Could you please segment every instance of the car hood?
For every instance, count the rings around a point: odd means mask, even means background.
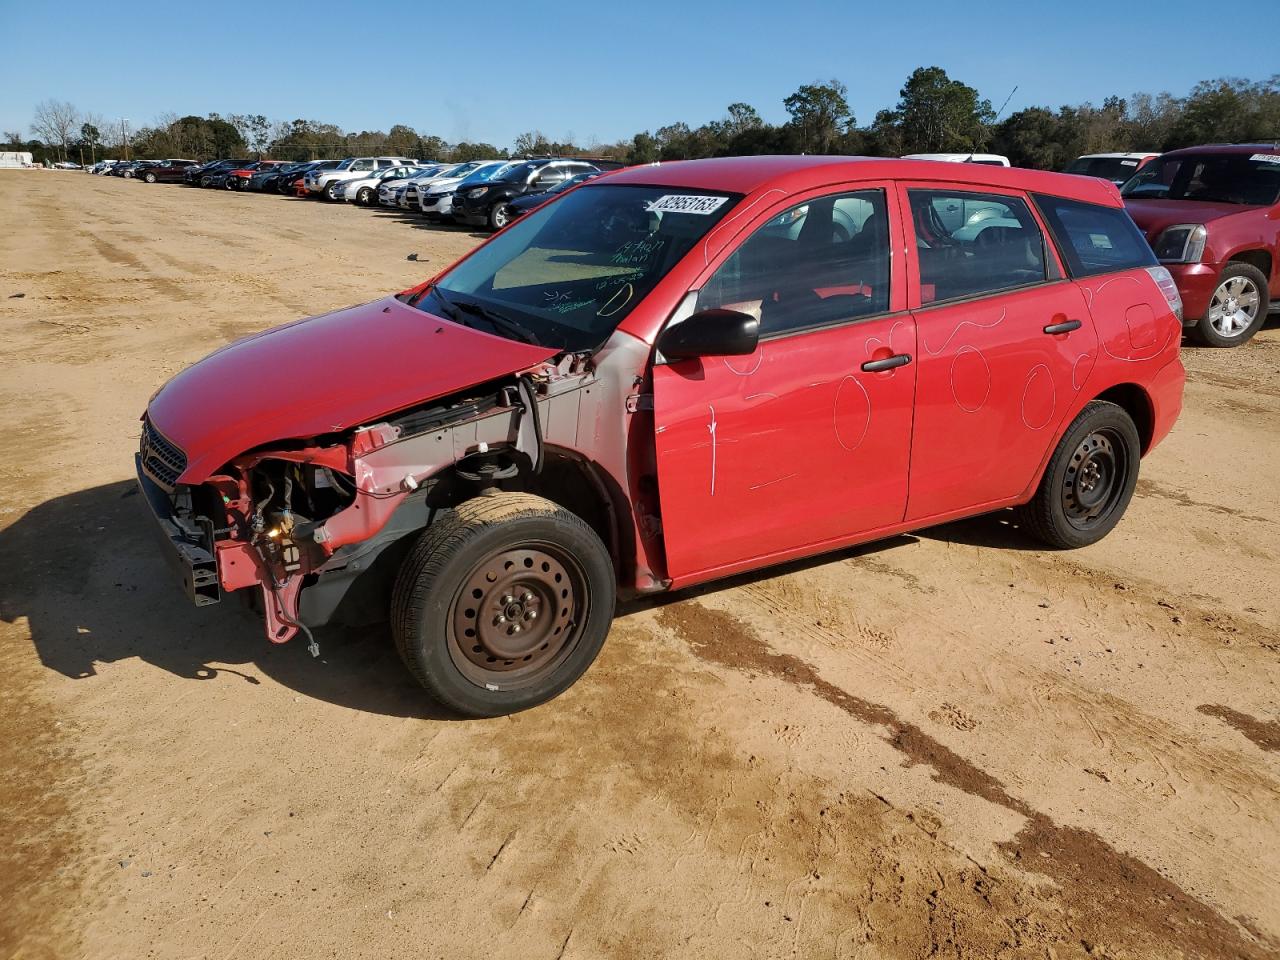
[[[1261,208],[1246,205],[1183,200],[1125,199],[1125,206],[1130,215],[1150,241],[1154,241],[1163,230],[1175,224],[1205,224],[1219,219]]]
[[[147,416],[157,429],[188,456],[181,481],[199,484],[237,455],[265,444],[335,432],[371,422],[387,414],[526,369],[555,356],[555,348],[525,344],[464,327],[389,298],[294,322],[236,341],[180,372],[160,389],[148,405]]]

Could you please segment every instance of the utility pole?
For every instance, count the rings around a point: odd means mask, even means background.
[[[122,124],[122,136],[126,161],[129,161],[129,141],[128,124],[129,122],[127,118],[123,118],[121,122]]]

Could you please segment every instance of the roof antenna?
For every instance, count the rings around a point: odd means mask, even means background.
[[[1005,109],[1018,89],[1018,85],[1016,83],[997,112],[994,119],[992,125],[997,124]],[[972,151],[965,162],[972,162],[973,155]]]

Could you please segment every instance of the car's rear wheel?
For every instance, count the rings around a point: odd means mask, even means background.
[[[1214,347],[1236,347],[1250,340],[1265,321],[1269,305],[1268,281],[1262,271],[1250,264],[1237,262],[1229,264],[1223,271],[1204,316],[1192,329],[1193,337],[1204,345]]]
[[[488,215],[488,219],[489,227],[495,231],[503,229],[511,221],[512,216],[509,204],[501,201],[493,205]]]
[[[357,202],[362,205],[369,205],[373,203],[373,190],[369,187],[362,187],[357,194]]]
[[[445,514],[424,532],[404,563],[394,588],[391,613],[392,629],[401,658],[434,701],[459,714],[476,717],[504,715],[543,703],[571,686],[593,662],[607,636],[614,611],[616,584],[613,566],[603,542],[581,518],[548,500],[522,493],[498,493],[469,499]]]
[[[1136,484],[1141,454],[1141,442],[1134,421],[1122,407],[1105,401],[1093,401],[1086,406],[1066,430],[1051,459],[1033,499],[1021,508],[1021,520],[1027,530],[1050,546],[1066,549],[1085,546],[1099,541],[1113,529],[1123,515],[1131,499]]]
[[[238,178],[235,178],[228,176],[223,181],[222,185],[224,189],[230,191],[236,189],[237,181]]]
[[[144,178],[147,183],[151,184],[155,183],[157,179],[156,175],[152,172],[148,172]]]

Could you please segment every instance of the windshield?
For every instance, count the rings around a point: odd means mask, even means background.
[[[470,173],[458,186],[466,186],[476,183],[486,182],[501,175],[511,168],[513,164],[499,161],[483,165]]]
[[[550,161],[532,161],[513,165],[504,171],[499,179],[503,181],[521,183],[525,182],[532,173],[543,166],[547,165]]]
[[[416,303],[421,309],[500,335],[569,351],[592,350],[604,342],[622,320],[713,226],[717,224],[739,199],[738,195],[701,193],[673,188],[600,184],[576,191],[520,220],[444,276]]]
[[[1107,179],[1117,182],[1123,182],[1133,175],[1139,166],[1140,161],[1132,158],[1112,157],[1081,157],[1070,164],[1065,172]]]
[[[1166,199],[1253,205],[1272,205],[1280,198],[1280,154],[1195,154],[1157,158],[1130,179],[1121,190],[1122,196],[1133,199]]]

